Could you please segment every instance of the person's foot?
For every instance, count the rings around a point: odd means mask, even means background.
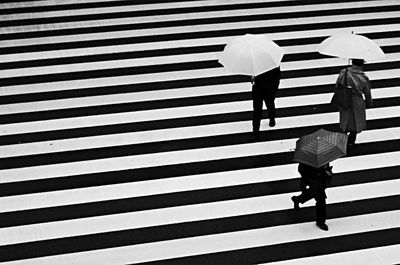
[[[298,202],[296,197],[294,196],[292,196],[291,199],[292,200],[294,204],[294,208],[295,210],[299,210],[300,209],[299,204],[299,202]]]
[[[276,124],[276,122],[274,118],[272,118],[271,120],[270,118],[269,125],[270,127],[274,127]]]
[[[325,224],[327,223],[318,223],[317,221],[317,226],[321,229],[325,231],[328,231],[329,229],[327,225]]]

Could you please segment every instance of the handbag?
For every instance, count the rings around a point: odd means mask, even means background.
[[[345,109],[348,109],[352,107],[352,91],[351,87],[347,85],[347,70],[346,68],[345,75],[345,86],[340,83],[338,83],[335,87],[334,94],[331,100],[331,104],[338,106]]]

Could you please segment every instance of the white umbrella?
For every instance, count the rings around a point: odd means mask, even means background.
[[[333,56],[341,58],[354,59],[364,59],[365,61],[383,59],[385,55],[381,48],[375,42],[368,38],[364,36],[351,33],[345,34],[340,34],[329,37],[322,42],[317,46],[317,51],[322,54]]]
[[[247,34],[235,38],[226,45],[220,56],[219,61],[230,73],[255,76],[279,66],[285,51],[279,46],[267,37],[263,35]]]

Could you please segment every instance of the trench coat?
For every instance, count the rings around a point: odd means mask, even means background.
[[[361,68],[353,65],[347,69],[347,86],[351,86],[352,90],[352,108],[346,109],[339,107],[340,128],[344,132],[355,132],[359,133],[365,129],[366,129],[366,107],[371,106],[373,102],[372,100],[370,83],[369,79],[365,74]],[[345,76],[346,69],[342,69],[340,72],[336,82],[336,87],[340,82],[342,85],[346,85],[344,76]]]

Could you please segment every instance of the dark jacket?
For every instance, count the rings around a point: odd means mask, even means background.
[[[326,198],[325,190],[330,184],[332,179],[332,175],[331,167],[327,166],[329,167],[323,168],[324,167],[317,168],[304,164],[300,163],[298,167],[298,171],[301,175],[300,188],[303,190],[308,190],[312,193],[314,197],[322,197]]]
[[[278,67],[263,73],[255,77],[255,82],[253,88],[253,93],[262,97],[265,96],[275,96],[278,89],[281,77],[281,72],[280,67]]]

